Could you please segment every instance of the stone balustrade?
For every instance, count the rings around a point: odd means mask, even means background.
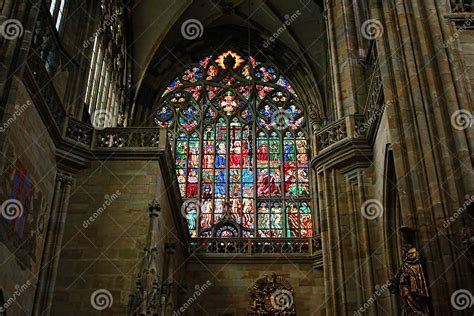
[[[366,102],[363,113],[367,119],[371,118],[374,114],[374,113],[380,106],[383,101],[383,87],[381,75],[380,70],[380,64],[379,59],[375,53],[375,57],[372,61],[370,65],[370,70],[369,87]]]
[[[370,125],[362,114],[358,114],[356,115],[349,115],[328,125],[324,128],[316,132],[316,154],[328,149],[332,146],[351,139],[362,138],[366,138]]]
[[[158,128],[124,127],[100,129],[96,129],[91,125],[77,120],[71,117],[67,117],[64,123],[62,135],[62,139],[71,147],[81,147],[86,149],[95,154],[102,153],[118,153],[128,151],[134,151],[138,154],[147,152],[155,152],[159,150],[164,150],[169,144],[168,139],[167,130]]]
[[[386,106],[384,100],[382,79],[380,69],[380,64],[374,46],[372,52],[368,59],[369,87],[366,102],[364,107],[360,114],[352,114],[331,123],[327,125],[323,128],[316,131],[316,155],[326,149],[343,141],[348,141],[352,139],[365,139],[369,142],[372,142],[379,123]]]
[[[189,252],[196,255],[205,254],[216,254],[220,255],[227,254],[240,254],[244,255],[267,254],[307,255],[315,255],[321,251],[321,245],[319,235],[311,238],[192,238],[189,247]]]
[[[160,128],[138,128],[134,127],[132,128],[109,128],[101,130],[97,130],[95,134],[94,149],[98,149],[102,150],[107,148],[117,150],[129,148],[157,148],[160,143]]]
[[[86,123],[77,120],[72,117],[67,117],[66,121],[64,125],[65,129],[63,133],[63,138],[69,142],[76,144],[82,145],[88,148],[90,148],[92,142],[93,132],[94,130],[92,126]]]
[[[470,13],[474,12],[474,1],[472,0],[450,0],[451,8],[452,13]]]

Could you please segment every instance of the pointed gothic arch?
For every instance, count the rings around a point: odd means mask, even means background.
[[[159,102],[154,109],[154,122],[157,126],[169,128],[175,147],[177,174],[182,197],[187,201],[184,208],[191,237],[257,237],[270,238],[293,237],[311,237],[313,228],[310,203],[309,141],[308,124],[304,107],[290,83],[273,64],[260,62],[249,56],[230,50],[217,55],[208,56],[196,63],[190,65],[166,87]]]
[[[397,186],[398,182],[395,167],[394,152],[390,143],[386,148],[384,172],[384,193],[385,225],[385,236],[387,239],[387,251],[390,274],[394,276],[397,272],[402,261],[401,254],[403,243],[402,236],[403,220],[400,205],[400,199]],[[398,296],[393,296],[391,302],[392,313],[399,313],[401,310],[401,302]]]

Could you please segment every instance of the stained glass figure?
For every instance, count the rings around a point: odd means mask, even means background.
[[[176,173],[181,194],[184,200],[190,202],[184,207],[191,237],[218,238],[240,237],[249,238],[255,237],[272,238],[311,237],[313,229],[310,203],[308,138],[304,109],[290,82],[284,78],[276,67],[256,61],[253,57],[244,57],[239,53],[229,50],[217,56],[209,56],[188,67],[165,88],[160,101],[154,110],[154,122],[159,126],[173,131],[175,144]],[[274,122],[276,113],[284,113],[289,122],[282,127]]]

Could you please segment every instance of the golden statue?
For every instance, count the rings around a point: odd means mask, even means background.
[[[269,275],[266,274],[255,282],[249,289],[250,299],[248,315],[257,316],[268,316],[272,315],[281,316],[292,316],[296,315],[293,300],[293,295],[294,291],[288,281],[282,277],[273,273]]]
[[[392,292],[399,290],[398,291],[402,301],[403,307],[402,315],[410,316],[413,315],[429,315],[429,309],[428,305],[429,299],[429,295],[423,270],[421,263],[421,256],[415,247],[411,245],[405,245],[402,250],[402,258],[403,262],[398,272],[391,281],[392,285],[391,288]]]

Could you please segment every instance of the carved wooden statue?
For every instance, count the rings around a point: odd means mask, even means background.
[[[392,284],[391,288],[392,292],[398,291],[403,305],[403,311],[402,315],[410,316],[413,315],[429,315],[429,309],[428,305],[429,301],[429,295],[421,262],[421,256],[415,247],[411,245],[405,245],[402,251],[402,258],[403,262],[398,272],[392,280],[391,279]]]
[[[296,315],[293,299],[293,295],[294,291],[288,281],[282,277],[273,273],[269,275],[267,274],[258,280],[249,288],[250,300],[248,315],[268,316],[272,315],[281,316],[287,316]]]

